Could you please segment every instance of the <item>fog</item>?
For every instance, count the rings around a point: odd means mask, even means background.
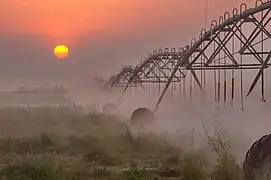
[[[165,97],[155,113],[158,123],[151,127],[150,131],[160,134],[169,134],[174,138],[178,137],[178,134],[192,134],[195,129],[195,147],[201,149],[203,145],[206,141],[206,137],[204,127],[212,136],[217,129],[221,131],[222,137],[229,141],[233,153],[237,156],[239,161],[242,161],[246,152],[255,140],[266,134],[270,133],[270,123],[269,118],[271,115],[270,109],[271,105],[269,101],[270,99],[270,87],[269,83],[265,86],[266,94],[266,102],[261,102],[260,86],[259,82],[254,92],[250,96],[245,97],[252,80],[251,76],[245,76],[244,81],[244,110],[241,109],[240,85],[236,84],[235,91],[235,98],[231,107],[230,93],[231,95],[230,86],[227,92],[227,102],[214,103],[214,89],[212,85],[213,81],[209,80],[208,85],[205,90],[207,98],[201,101],[201,96],[198,86],[192,95],[192,99],[190,101],[188,91],[185,99],[180,93],[175,91],[172,98],[171,89],[170,87]],[[102,111],[102,107],[107,103],[112,103],[117,105],[117,111],[120,117],[128,120],[134,110],[140,107],[145,107],[154,110],[156,104],[159,96],[158,91],[154,91],[150,94],[148,90],[144,92],[141,88],[127,90],[122,99],[120,98],[123,91],[121,88],[109,91],[103,91],[93,88],[91,93],[87,98],[95,107],[98,111]]]
[[[117,34],[108,32],[94,36],[89,36],[87,32],[79,34],[75,42],[70,42],[71,52],[69,57],[64,60],[54,59],[52,52],[52,42],[48,43],[46,37],[38,33],[24,33],[0,31],[0,89],[15,89],[21,86],[32,87],[63,85],[69,89],[68,96],[78,105],[95,108],[100,112],[106,103],[112,103],[117,105],[117,111],[119,116],[127,120],[135,109],[141,107],[146,107],[153,110],[159,97],[157,93],[148,94],[139,89],[126,92],[121,100],[122,89],[117,89],[110,91],[105,90],[92,79],[96,77],[100,77],[105,79],[119,71],[126,64],[136,64],[146,55],[155,49],[169,47],[177,47],[188,44],[191,37],[198,37],[199,30],[204,27],[202,1],[198,4],[189,4],[190,10],[179,14],[180,9],[174,7],[174,13],[162,17],[163,21],[156,20],[153,27],[151,23],[145,28],[144,23],[130,29]],[[266,84],[266,103],[261,102],[259,88],[250,96],[244,100],[244,111],[241,111],[240,86],[235,88],[236,94],[233,107],[231,107],[229,99],[225,106],[222,101],[218,104],[214,102],[212,82],[210,78],[207,90],[207,99],[201,102],[201,97],[197,87],[197,93],[192,95],[192,100],[189,100],[189,95],[184,99],[178,92],[174,92],[174,97],[172,101],[170,93],[166,96],[155,113],[158,123],[152,127],[152,131],[159,133],[169,133],[173,134],[184,133],[191,133],[195,128],[196,138],[196,146],[200,147],[204,133],[203,126],[212,133],[216,127],[228,130],[227,137],[230,141],[239,159],[243,159],[245,152],[256,139],[270,132],[270,124],[269,119],[271,115],[270,106],[270,83]],[[225,11],[230,11],[240,3],[234,0],[228,1],[224,6],[219,4],[226,1],[222,1],[211,1],[210,9],[208,13],[208,22],[218,17]],[[244,97],[256,73],[247,72],[245,78]],[[124,23],[131,22],[128,20]]]
[[[49,9],[50,3],[43,7],[44,17],[39,19],[37,15],[41,15],[35,10],[35,3],[25,2],[22,6],[16,1],[5,2],[1,7],[0,44],[0,78],[2,87],[11,86],[15,87],[25,85],[50,85],[54,84],[77,85],[81,82],[86,82],[80,84],[89,84],[89,80],[95,76],[100,76],[106,78],[119,70],[126,64],[136,64],[150,52],[158,48],[171,47],[178,47],[188,44],[192,37],[198,37],[200,30],[205,27],[204,6],[205,1],[189,2],[175,1],[172,3],[164,3],[164,1],[155,1],[150,0],[136,6],[129,13],[119,17],[119,19],[111,19],[110,15],[104,14],[104,8],[100,13],[102,23],[109,23],[107,27],[93,34],[92,30],[99,21],[99,19],[89,22],[87,18],[84,26],[77,24],[71,18],[71,23],[67,28],[61,27],[61,19],[57,18],[50,19],[54,14],[50,13],[59,13],[66,10],[64,6],[58,10],[53,3]],[[208,0],[207,29],[212,19],[216,19],[226,11],[231,12],[234,7],[238,7],[240,1],[236,0],[226,1]],[[53,49],[56,43],[66,43],[70,50],[70,54],[68,58],[64,60],[56,59],[53,55]],[[59,27],[59,31],[79,30],[74,34],[66,37],[61,41],[62,36],[56,37],[44,32],[46,30],[55,29]],[[253,6],[253,2],[247,0],[249,7]],[[90,16],[90,12],[83,9],[84,13]],[[12,13],[12,16],[6,16],[5,13]],[[77,14],[75,10],[70,13]],[[51,8],[57,11],[51,12]],[[21,8],[21,6],[28,7],[30,8]],[[78,6],[81,4],[76,1]],[[122,7],[126,12],[126,8]],[[73,17],[76,19],[81,17]],[[36,8],[43,8],[39,6]]]

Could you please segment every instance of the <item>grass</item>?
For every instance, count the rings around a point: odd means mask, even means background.
[[[0,131],[2,132],[0,138],[0,179],[7,180],[83,180],[95,179],[120,180],[170,179],[193,180],[205,180],[209,179],[216,180],[237,180],[241,179],[241,170],[240,166],[230,151],[228,144],[222,140],[218,133],[214,136],[206,135],[211,150],[189,150],[170,142],[170,138],[160,134],[150,134],[142,132],[137,134],[132,133],[131,127],[127,126],[125,122],[117,119],[116,117],[109,117],[97,112],[85,113],[79,109],[57,108],[10,108],[6,109],[0,109]],[[207,160],[206,153],[215,155],[215,160]]]

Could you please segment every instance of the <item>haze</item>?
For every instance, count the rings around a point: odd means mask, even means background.
[[[76,85],[88,91],[94,76],[106,78],[120,70],[125,64],[136,64],[146,55],[155,49],[167,47],[178,47],[187,44],[191,37],[198,37],[200,31],[205,25],[205,0],[190,1],[178,0],[101,0],[49,0],[43,1],[25,0],[22,4],[21,0],[6,0],[1,3],[0,10],[0,83],[3,88],[33,85],[37,86],[42,85],[62,84],[66,85]],[[170,128],[185,127],[189,132],[195,124],[200,125],[201,121],[214,121],[214,109],[207,105],[202,109],[191,102],[191,104],[178,104],[169,112],[168,103],[162,104],[166,111],[161,113],[164,120],[184,120],[182,125],[170,124]],[[249,128],[258,126],[259,122],[253,121],[262,110],[255,107],[260,105],[252,101],[254,111],[250,110],[248,114],[239,114],[239,108],[221,115],[219,118],[229,123],[237,132],[245,119],[249,119],[241,133],[245,136],[250,133],[249,142],[242,148],[242,155],[252,141],[267,132],[269,126],[266,119],[270,114],[268,109],[263,109],[265,114],[262,118],[262,124],[258,127],[258,131],[250,132]],[[238,7],[241,2],[245,2],[252,6],[255,0],[208,0],[207,26],[212,19],[216,19],[226,11],[231,12],[233,8]],[[136,96],[124,101],[121,105],[126,115],[130,115],[131,111],[143,104]],[[64,60],[60,60],[54,57],[53,50],[56,44],[66,44],[69,48],[69,57]],[[116,102],[116,97],[104,96],[102,100],[100,96],[80,97],[85,100],[100,101],[101,104],[111,101]],[[270,107],[268,102],[266,107]]]
[[[117,0],[102,0],[96,1],[82,0],[79,2],[76,0],[61,0],[57,1],[51,0],[43,1],[25,0],[24,2],[17,0],[3,1],[0,8],[0,70],[1,84],[5,86],[15,84],[25,85],[35,83],[45,84],[64,83],[77,83],[79,78],[81,82],[87,82],[94,76],[100,76],[105,78],[121,69],[124,64],[135,64],[141,60],[144,56],[155,49],[165,47],[180,46],[186,44],[190,37],[198,36],[200,29],[204,27],[204,0],[194,1],[171,0],[170,3],[162,0],[147,0],[143,1],[131,0],[127,1]],[[229,11],[240,4],[240,0],[208,0],[208,25],[211,20],[215,19],[225,11]],[[66,44],[70,49],[70,57],[65,61],[58,61],[53,55],[53,47],[58,43]]]

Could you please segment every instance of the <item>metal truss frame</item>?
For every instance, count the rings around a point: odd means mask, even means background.
[[[155,51],[142,61],[134,68],[123,69],[112,84],[115,86],[121,86],[125,85],[124,92],[132,85],[141,86],[145,83],[150,83],[163,84],[164,88],[159,97],[155,110],[157,109],[169,87],[173,83],[180,83],[187,77],[189,73],[203,94],[205,90],[206,82],[205,78],[207,71],[213,72],[214,76],[215,96],[215,100],[219,101],[222,99],[227,100],[226,94],[226,90],[229,85],[226,79],[226,73],[231,73],[232,79],[230,85],[232,90],[231,95],[231,101],[233,101],[234,95],[235,74],[240,71],[241,79],[241,91],[243,91],[242,79],[244,70],[259,70],[248,91],[247,97],[253,90],[261,77],[262,89],[261,94],[264,101],[264,70],[270,66],[271,48],[267,44],[271,39],[270,29],[268,27],[271,20],[271,0],[264,2],[261,0],[257,0],[254,7],[248,9],[246,4],[242,3],[238,9],[234,8],[231,13],[226,12],[217,20],[211,21],[210,30],[202,29],[198,39],[192,38],[189,44],[176,50],[175,48]],[[224,90],[224,95],[220,93]],[[249,24],[250,29],[246,28]],[[250,57],[248,61],[246,57]],[[122,74],[126,71],[126,75]]]

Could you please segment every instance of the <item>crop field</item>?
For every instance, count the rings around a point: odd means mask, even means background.
[[[4,108],[0,110],[0,130],[1,134],[0,139],[0,175],[2,180],[85,180],[96,179],[117,180],[172,179],[195,180],[213,179],[216,180],[237,180],[242,179],[241,163],[239,163],[229,149],[228,145],[218,133],[214,135],[206,133],[205,139],[202,143],[202,148],[194,149],[187,144],[192,137],[186,134],[178,134],[173,139],[171,135],[160,133],[153,133],[146,131],[137,129],[129,125],[128,120],[106,115],[93,111],[86,113],[79,109],[57,108],[43,108]]]

